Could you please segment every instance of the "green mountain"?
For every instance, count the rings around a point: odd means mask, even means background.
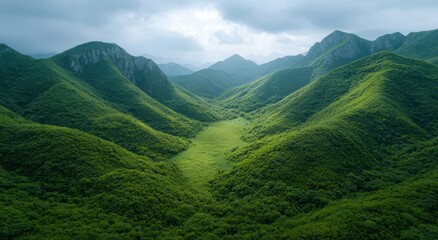
[[[288,95],[304,86],[310,82],[313,72],[313,68],[310,67],[306,68],[301,68],[280,70],[245,85],[240,86],[229,91],[220,98],[224,100],[220,102],[227,108],[235,108],[245,112],[250,112],[270,104],[276,103]]]
[[[257,75],[257,71],[258,65],[252,61],[244,59],[244,58],[237,54],[236,54],[222,61],[217,62],[209,67],[210,69],[219,70],[239,77],[239,83],[241,84],[246,83],[254,79]]]
[[[305,56],[300,55],[281,58],[259,66],[259,74],[267,73],[271,70],[276,69],[289,68],[293,69],[305,66],[310,66],[313,70],[311,81],[338,67],[374,53],[385,51],[393,51],[402,55],[431,62],[434,62],[436,53],[434,51],[434,41],[437,30],[426,32],[412,33],[406,37],[400,33],[387,34],[380,37],[373,41],[369,41],[352,34],[336,31],[324,38],[321,42],[314,45]],[[223,97],[226,107],[235,107],[246,112],[255,110],[268,104],[279,101],[286,95],[270,91],[270,93],[276,100],[268,102],[259,101],[256,97],[247,97],[254,95],[253,93],[247,94],[248,88],[251,84],[228,91]],[[284,86],[280,85],[270,87],[276,89],[284,91]],[[245,96],[243,99],[249,98],[251,100],[242,100],[239,96]],[[278,84],[278,82],[272,82],[271,84]],[[256,83],[252,86],[257,86],[260,84]],[[424,46],[428,46],[426,52]],[[292,89],[297,90],[297,88]]]
[[[401,46],[395,50],[395,53],[406,56],[427,61],[433,63],[438,64],[438,48],[436,45],[438,38],[438,30],[433,30],[431,31],[426,31],[414,33],[411,33],[407,35],[405,40]]]
[[[210,98],[217,98],[223,93],[235,87],[249,82],[278,70],[293,68],[303,57],[302,55],[294,56],[289,56],[282,58],[260,65],[258,65],[251,61],[245,59],[238,55],[233,55],[233,56],[223,61],[217,63],[206,69],[201,70],[189,75],[182,76],[170,77],[170,81],[174,82],[193,93],[199,96]]]
[[[165,64],[158,64],[159,68],[168,76],[175,76],[188,75],[193,73],[194,71],[187,68],[179,64],[175,63],[167,63]]]
[[[437,62],[438,53],[435,49],[436,37],[438,30],[426,31],[428,32],[410,33],[407,37],[399,33],[386,34],[372,41],[361,38],[356,35],[339,31],[335,31],[311,47],[306,55],[288,56],[276,59],[270,62],[264,64],[258,65],[237,55],[235,55],[225,60],[212,65],[210,68],[224,71],[232,74],[237,77],[235,81],[238,85],[251,82],[264,76],[279,70],[308,67],[312,67],[314,70],[312,78],[313,80],[325,74],[334,69],[366,56],[382,51],[391,51],[400,55],[428,61],[433,63]],[[208,83],[196,87],[195,94],[201,94],[201,96],[211,96],[210,93],[202,95],[204,91],[207,92],[220,82],[214,78],[210,79],[206,78]],[[198,81],[196,77],[192,80],[188,76],[184,81],[186,86],[191,85],[190,81],[194,81],[193,86]],[[188,90],[192,90],[189,86]]]
[[[213,182],[216,195],[225,205],[240,206],[238,210],[228,210],[227,217],[238,215],[250,224],[273,224],[264,231],[259,231],[258,236],[277,238],[317,239],[352,238],[356,237],[368,239],[380,238],[395,239],[405,236],[431,238],[438,236],[435,225],[438,215],[436,208],[429,208],[438,201],[435,186],[437,173],[436,162],[438,155],[437,135],[438,99],[435,94],[438,89],[438,67],[421,61],[404,58],[384,51],[337,69],[295,92],[273,106],[267,107],[253,116],[255,122],[247,137],[251,144],[235,151],[229,158],[237,162],[232,170],[224,173]]]
[[[181,217],[190,216],[192,210],[187,204],[193,201],[192,197],[185,193],[188,187],[183,185],[177,172],[171,165],[153,162],[148,158],[134,154],[115,144],[77,130],[25,121],[5,108],[0,106],[0,235],[1,239],[32,238],[40,239],[79,238],[135,238],[139,236],[157,237],[156,230],[170,226]]]
[[[315,69],[315,75],[320,76],[335,68],[346,64],[352,61],[368,55],[370,54],[369,47],[369,41],[361,38],[353,34],[346,33],[339,31],[335,31],[326,37],[319,43],[312,46],[300,64],[307,66],[313,66]]]
[[[181,76],[170,77],[171,81],[181,86],[191,92],[199,96],[210,98],[214,98],[219,96],[226,90],[238,85],[237,80],[238,77],[220,70],[208,69],[204,69],[189,75]]]
[[[432,30],[423,32],[411,33],[407,36],[398,33],[387,34],[380,37],[373,41],[366,40],[356,35],[339,31],[335,31],[327,36],[320,42],[313,45],[305,56],[290,56],[275,60],[265,66],[277,62],[284,62],[290,68],[295,68],[307,66],[311,66],[315,68],[314,76],[321,76],[331,70],[344,65],[360,58],[382,51],[390,51],[405,56],[428,61],[429,62],[435,63],[438,55],[435,42],[438,30]]]
[[[42,123],[68,127],[82,130],[116,143],[134,152],[158,159],[175,154],[187,147],[187,141],[181,138],[169,135],[190,136],[200,129],[200,124],[176,113],[159,103],[140,90],[119,74],[113,74],[105,73],[105,64],[102,69],[95,68],[96,74],[91,76],[85,81],[60,67],[52,60],[34,60],[15,51],[3,45],[0,57],[1,72],[3,77],[0,82],[0,104],[21,115],[33,121]]]
[[[269,62],[262,64],[258,66],[258,74],[260,77],[274,72],[274,71],[286,69],[290,69],[299,67],[302,60],[303,60],[304,56],[300,54],[301,55],[291,56],[287,56],[280,58],[278,58]]]
[[[202,121],[210,121],[217,120],[219,117],[215,112],[208,108],[208,104],[200,99],[183,91],[175,86],[168,80],[166,76],[153,61],[142,57],[133,57],[117,45],[99,42],[91,42],[76,47],[56,56],[55,61],[64,67],[69,69],[71,73],[77,75],[86,81],[91,81],[99,84],[99,89],[102,85],[109,86],[104,82],[96,82],[89,78],[95,77],[99,80],[105,80],[108,75],[126,79],[141,90],[148,95],[176,112],[180,113],[190,118]],[[110,87],[108,90],[114,89],[114,87]]]
[[[396,32],[397,33],[388,34],[378,37],[378,38],[370,43],[370,51],[371,53],[375,53],[388,50],[388,51],[392,51],[397,49],[402,45],[406,38],[402,33]]]

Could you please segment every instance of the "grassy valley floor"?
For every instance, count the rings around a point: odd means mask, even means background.
[[[213,123],[207,127],[194,138],[187,150],[177,155],[170,160],[176,164],[190,181],[193,188],[204,193],[208,193],[208,181],[212,180],[219,171],[227,169],[230,165],[226,158],[226,154],[234,148],[246,144],[241,139],[242,133],[248,121],[242,118],[237,118],[237,119],[221,121]]]

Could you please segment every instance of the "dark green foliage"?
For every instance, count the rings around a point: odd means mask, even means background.
[[[427,119],[428,122],[432,121],[434,113],[429,110],[436,108],[435,85],[438,74],[435,66],[419,61],[404,58],[388,53],[377,54],[336,70],[289,96],[272,108],[261,111],[261,113],[266,113],[259,131],[264,132],[281,132],[281,129],[294,127],[313,120],[317,121],[328,116],[351,113],[361,113],[360,108],[368,107],[367,111],[374,110],[370,113],[380,112],[385,115],[392,110],[397,113],[391,117],[399,116],[403,120],[406,114],[418,124],[417,118]]]
[[[127,239],[148,235],[152,237],[160,235],[152,229],[160,229],[169,225],[167,211],[179,212],[178,207],[190,201],[190,196],[184,193],[184,186],[175,168],[165,163],[154,163],[150,159],[136,155],[114,144],[82,132],[65,128],[29,123],[1,123],[0,128],[0,213],[0,236],[4,239],[23,237],[29,234],[37,238],[114,238],[115,236]]]
[[[334,71],[289,96],[271,107],[267,107],[253,116],[256,123],[248,140],[259,142],[238,150],[229,157],[238,162],[233,169],[222,174],[213,182],[216,197],[231,205],[245,206],[243,211],[229,210],[229,216],[242,215],[255,220],[252,224],[264,224],[273,222],[280,229],[292,229],[281,233],[268,233],[272,238],[326,238],[349,239],[357,234],[362,238],[370,239],[387,238],[397,239],[406,234],[419,237],[434,238],[437,232],[429,226],[436,221],[438,208],[429,208],[438,200],[428,176],[434,176],[438,161],[436,140],[428,140],[437,135],[438,103],[436,96],[438,84],[438,70],[436,66],[386,53],[380,53],[358,61]],[[426,184],[426,188],[405,198],[399,192],[418,185]],[[414,205],[424,195],[431,196],[431,205]],[[264,207],[269,201],[273,201],[271,210],[261,207],[259,202],[265,202]],[[362,210],[362,202],[370,206],[374,213]],[[385,218],[398,212],[403,213],[403,217]],[[366,231],[382,224],[386,227],[373,229],[374,235]],[[381,196],[379,201],[373,200],[376,196]],[[303,214],[310,211],[317,211],[311,214]],[[283,226],[284,222],[294,224]],[[418,176],[419,171],[425,175]]]
[[[250,112],[265,106],[279,101],[288,95],[309,83],[313,72],[313,68],[286,69],[277,71],[251,83],[238,87],[224,94],[221,98],[225,107],[232,108],[236,108],[245,112]]]
[[[410,180],[391,188],[387,188],[368,195],[340,201],[333,204],[323,209],[310,214],[297,217],[285,223],[285,227],[290,229],[283,234],[283,238],[320,239],[435,239],[438,235],[438,228],[435,222],[438,220],[437,197],[437,173],[436,171],[418,180]]]

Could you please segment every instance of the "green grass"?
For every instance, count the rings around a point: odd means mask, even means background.
[[[218,172],[229,168],[230,164],[226,158],[227,154],[235,148],[246,144],[241,140],[242,132],[247,125],[247,121],[241,118],[223,121],[213,123],[207,127],[193,138],[192,142],[187,150],[177,155],[171,159],[181,170],[188,179],[193,187],[204,192],[208,190],[208,182],[214,178]]]

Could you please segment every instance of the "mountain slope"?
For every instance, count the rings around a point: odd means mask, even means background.
[[[275,128],[290,128],[304,123],[311,120],[316,119],[320,111],[328,107],[333,108],[333,111],[326,111],[333,114],[338,113],[342,108],[331,105],[330,104],[340,103],[344,103],[348,98],[341,102],[341,98],[344,94],[352,92],[352,88],[365,79],[372,79],[376,81],[390,77],[390,80],[378,82],[379,87],[388,87],[381,84],[392,84],[392,92],[402,87],[407,88],[408,84],[414,89],[420,88],[429,95],[422,96],[419,91],[417,92],[403,90],[403,94],[407,95],[403,99],[409,97],[423,103],[429,101],[431,105],[434,98],[428,99],[426,98],[433,96],[434,82],[427,82],[428,79],[435,77],[435,66],[426,64],[424,62],[407,59],[387,52],[383,52],[369,57],[341,68],[322,78],[317,81],[318,83],[312,84],[288,97],[274,107],[268,110],[272,113],[269,127],[265,128],[266,132],[275,132]],[[413,79],[422,79],[423,82],[417,83],[402,79],[407,77],[411,74]],[[401,85],[394,82],[399,79],[402,81],[409,81]],[[425,109],[421,109],[425,112],[422,118],[426,117],[430,115]],[[431,90],[423,86],[431,83]],[[418,108],[412,108],[413,113],[421,110]],[[411,117],[415,118],[415,114],[409,113]],[[366,101],[376,100],[371,98]],[[411,107],[412,103],[406,102]],[[414,66],[409,67],[410,63]],[[328,90],[332,87],[332,91]]]
[[[313,72],[313,68],[309,67],[307,68],[290,69],[280,70],[261,78],[255,81],[242,86],[240,86],[228,92],[221,97],[225,107],[234,108],[247,112],[250,112],[265,106],[279,101],[288,95],[309,83]]]
[[[438,38],[438,30],[431,30],[433,31],[428,31],[412,33],[408,34],[405,41],[399,48],[395,50],[395,53],[406,56],[427,61],[433,63],[438,63],[438,46],[437,42]]]
[[[227,73],[223,71],[211,69],[203,69],[192,74],[183,76],[170,77],[171,81],[179,85],[193,93],[199,96],[211,98],[217,97],[221,94],[226,90],[232,87],[237,85],[236,80],[237,77]]]
[[[376,53],[382,51],[392,51],[398,49],[404,42],[406,38],[402,33],[396,32],[397,33],[388,34],[378,37],[378,38],[370,43],[370,52],[372,53]]]
[[[384,52],[360,60],[335,70],[292,94],[276,104],[257,113],[255,127],[249,130],[252,145],[235,151],[229,158],[237,162],[235,168],[224,173],[212,183],[217,197],[223,201],[225,205],[244,206],[249,218],[263,224],[275,222],[282,223],[285,218],[292,217],[297,220],[294,225],[312,225],[312,228],[300,228],[290,231],[291,236],[302,238],[312,236],[348,238],[350,231],[335,233],[320,228],[319,223],[328,224],[332,218],[341,218],[344,223],[349,222],[349,229],[353,232],[359,233],[363,228],[358,220],[348,221],[354,212],[344,217],[336,215],[334,209],[341,209],[344,203],[342,199],[356,197],[352,207],[357,208],[361,201],[360,196],[365,195],[372,199],[380,194],[380,190],[389,192],[385,199],[398,198],[399,190],[389,191],[394,187],[405,190],[408,185],[412,187],[417,177],[425,179],[425,194],[433,194],[430,183],[435,177],[429,178],[429,174],[436,170],[436,146],[433,139],[438,133],[438,99],[436,95],[438,88],[438,67],[421,61],[404,58],[390,53]],[[433,154],[423,160],[432,167],[415,167],[415,161],[408,168],[396,159],[408,159],[409,153],[421,150],[420,146],[426,146],[427,151]],[[410,223],[406,225],[391,223],[395,230],[385,231],[395,238],[401,230],[408,230]],[[420,216],[429,212],[428,207],[419,208],[412,221],[431,223]],[[318,216],[323,219],[313,224],[310,220],[310,216]],[[434,208],[431,222],[436,222],[438,212]],[[322,210],[314,215],[300,215],[298,214]],[[412,194],[413,201],[421,201],[421,196]],[[376,212],[374,216],[381,218],[387,216],[383,213]],[[437,196],[433,195],[431,202],[438,201]],[[229,216],[240,213],[229,210]],[[388,201],[383,207],[388,208],[392,205]],[[417,175],[420,168],[425,175]]]
[[[168,76],[178,76],[192,74],[194,71],[187,68],[179,64],[175,63],[168,63],[164,64],[158,64],[159,68]]]
[[[301,62],[303,61],[304,56],[300,54],[301,55],[291,56],[287,56],[280,58],[278,58],[272,61],[259,65],[258,70],[258,74],[259,76],[263,76],[274,72],[275,71],[284,69],[288,69],[297,68],[301,66]]]
[[[209,104],[178,89],[168,81],[165,75],[153,61],[142,57],[134,57],[115,44],[104,43],[100,42],[91,42],[78,46],[58,55],[54,58],[57,63],[66,68],[86,81],[90,78],[95,78],[103,80],[109,75],[113,76],[118,75],[118,78],[127,79],[146,94],[175,111],[191,118],[202,121],[211,121],[219,118],[217,114],[209,108]]]
[[[100,98],[100,92],[71,75],[50,60],[34,60],[10,49],[6,52],[0,54],[0,61],[2,76],[0,83],[0,104],[21,115],[34,121],[42,123],[68,127],[82,130],[114,142],[132,151],[159,159],[176,153],[184,149],[187,145],[187,141],[158,131],[154,129],[184,136],[189,136],[199,129],[200,125],[168,109],[151,98],[138,89],[125,84],[119,78],[110,84],[119,88],[112,88],[113,97],[119,100],[117,105],[111,103]],[[143,112],[137,114],[138,119],[126,114],[125,109],[139,109]],[[125,102],[121,102],[124,97],[131,97]],[[148,117],[142,119],[141,114]],[[105,78],[109,81],[112,78]]]
[[[328,72],[333,69],[370,54],[369,46],[369,41],[361,38],[353,34],[350,34],[339,31],[334,31],[320,42],[312,46],[301,63],[305,66],[313,66],[315,69],[315,76],[320,76]]]
[[[179,208],[192,200],[178,174],[172,166],[166,164],[153,162],[149,158],[136,155],[112,143],[77,130],[28,122],[14,121],[0,121],[0,227],[0,235],[2,239],[31,238],[87,238],[91,236],[110,238],[129,238],[148,234],[152,237],[157,237],[157,233],[151,233],[151,229],[169,227],[169,213],[186,211]],[[5,119],[5,111],[0,110],[0,119]],[[175,214],[174,219],[179,217]]]

